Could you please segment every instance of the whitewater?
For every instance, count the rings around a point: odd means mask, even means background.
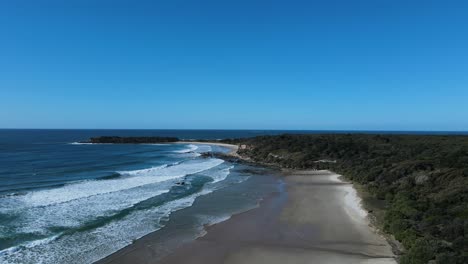
[[[0,194],[0,263],[92,263],[130,244],[136,239],[162,228],[174,212],[191,206],[197,198],[232,184],[242,182],[245,178],[240,177],[237,181],[223,184],[236,166],[215,158],[201,158],[199,152],[211,151],[211,146],[183,145],[171,145],[117,146],[69,143],[58,146],[70,160],[64,160],[64,156],[56,156],[59,162],[46,160],[50,163],[48,168],[36,168],[35,179],[31,176],[26,180],[12,184],[11,191]],[[80,153],[84,155],[82,163],[76,161]],[[93,161],[100,164],[87,167]],[[221,218],[213,214],[212,219]],[[67,163],[73,164],[73,171]],[[49,167],[58,168],[52,171]],[[26,188],[16,188],[22,185]]]

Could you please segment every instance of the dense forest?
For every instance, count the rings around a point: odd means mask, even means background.
[[[305,168],[330,169],[365,187],[371,195],[385,203],[385,215],[381,223],[385,232],[393,234],[395,238],[403,244],[406,250],[400,259],[400,263],[442,263],[446,264],[459,263],[468,263],[468,136],[388,135],[345,134],[317,135],[286,135],[276,136],[263,136],[247,139],[224,140],[225,143],[244,144],[238,153],[259,162],[275,164],[288,168]]]

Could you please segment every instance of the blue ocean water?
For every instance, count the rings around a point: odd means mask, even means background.
[[[218,146],[183,144],[83,144],[77,143],[92,136],[107,135],[129,136],[134,135],[168,135],[183,138],[206,138],[236,136],[236,132],[221,133],[196,131],[191,133],[186,131],[107,131],[85,130],[0,130],[0,263],[91,263],[131,243],[136,239],[164,227],[173,212],[189,207],[193,204],[196,198],[242,182],[249,178],[248,173],[235,172],[243,167],[214,158],[201,158],[199,152],[227,150]],[[210,219],[216,219],[214,208],[204,214]],[[218,210],[219,216],[229,214]],[[238,210],[244,205],[240,205],[231,210]]]

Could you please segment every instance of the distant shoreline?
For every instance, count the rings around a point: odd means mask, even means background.
[[[172,143],[175,144],[190,144],[209,145],[214,145],[222,147],[228,148],[229,150],[228,154],[236,157],[238,156],[237,152],[239,148],[239,146],[237,145],[224,143],[216,142],[210,142],[192,141],[180,141]]]
[[[237,153],[239,146],[237,145],[218,142],[210,141],[186,141],[180,140],[175,137],[121,137],[99,136],[101,137],[90,138],[89,140],[73,142],[68,144],[79,145],[104,144],[186,144],[209,145],[214,145],[227,148],[230,151],[226,154],[233,156],[238,157]]]

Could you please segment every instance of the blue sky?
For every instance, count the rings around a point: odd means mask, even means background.
[[[346,0],[312,1],[202,1],[97,1],[93,0],[67,1],[0,1],[0,128],[198,128],[253,129],[434,130],[468,130],[468,1],[414,1],[384,0],[350,1]]]

